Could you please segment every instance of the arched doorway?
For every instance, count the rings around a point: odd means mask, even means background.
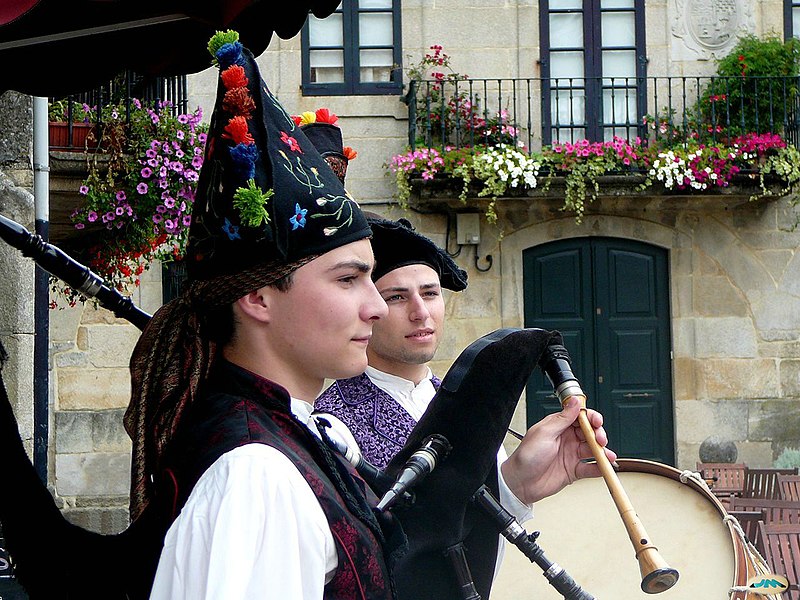
[[[523,250],[524,326],[560,330],[573,360],[573,369],[588,397],[588,405],[603,412],[611,446],[620,456],[647,459],[674,465],[674,432],[672,392],[668,252],[664,249],[637,241],[605,237],[586,237],[551,242]],[[560,408],[549,385],[537,369],[527,387],[527,412],[529,425]]]

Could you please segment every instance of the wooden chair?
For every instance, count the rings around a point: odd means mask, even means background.
[[[728,515],[735,517],[739,523],[745,535],[750,542],[755,544],[758,522],[766,519],[766,510],[747,509],[749,510],[732,510],[728,511]]]
[[[800,502],[800,475],[779,475],[777,479],[781,499],[792,500]]]
[[[741,496],[745,498],[765,498],[778,499],[780,495],[778,484],[778,475],[785,475],[796,474],[796,469],[780,469],[772,468],[758,469],[746,468],[744,487]]]
[[[697,470],[708,483],[712,492],[724,505],[728,505],[731,497],[736,496],[741,496],[744,486],[746,467],[745,463],[707,463],[697,462]]]
[[[789,589],[780,598],[791,600],[800,600],[800,589],[798,585],[800,578],[800,524],[774,524],[759,522],[757,537],[760,542],[756,545],[763,547],[762,553],[770,567],[775,574],[782,575],[788,579],[790,585]]]
[[[800,523],[800,502],[773,499],[751,498],[743,498],[733,497],[730,502],[730,511],[755,511],[759,510],[764,511],[765,515],[764,521],[767,523],[781,523],[796,524]]]

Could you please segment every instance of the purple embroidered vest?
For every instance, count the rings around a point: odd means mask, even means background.
[[[346,425],[359,445],[363,458],[382,470],[404,445],[416,422],[402,406],[390,395],[375,385],[365,373],[353,378],[335,381],[314,403],[315,412],[328,413],[337,417]],[[439,388],[441,381],[434,376],[431,380],[435,389]]]
[[[386,543],[384,533],[371,508],[366,496],[376,502],[369,489],[352,470],[336,457],[330,449],[290,414],[288,393],[276,384],[221,360],[200,398],[191,408],[183,423],[161,470],[163,480],[173,480],[177,486],[175,518],[199,478],[216,459],[229,450],[251,443],[262,443],[276,448],[292,461],[306,480],[317,498],[327,519],[337,547],[338,567],[335,576],[325,587],[324,600],[390,600],[394,598],[394,591],[384,556],[388,556],[390,547],[399,545],[403,534],[395,530],[386,531],[391,540]]]

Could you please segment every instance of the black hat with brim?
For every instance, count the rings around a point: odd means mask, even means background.
[[[456,265],[450,256],[428,238],[416,232],[410,222],[403,218],[396,221],[375,217],[369,215],[367,219],[372,229],[373,235],[371,242],[375,259],[375,267],[372,277],[376,281],[393,270],[413,264],[424,264],[438,273],[442,287],[454,291],[463,291],[467,286],[467,273]]]

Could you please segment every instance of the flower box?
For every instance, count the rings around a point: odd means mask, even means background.
[[[49,142],[50,148],[54,150],[79,152],[88,149],[97,148],[98,142],[95,123],[71,123],[71,137],[70,134],[70,124],[66,122],[49,121]]]

